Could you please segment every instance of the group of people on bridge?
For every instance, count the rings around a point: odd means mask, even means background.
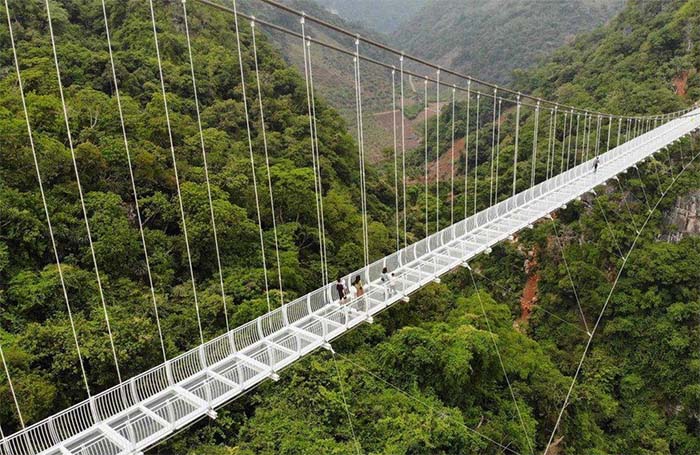
[[[343,304],[361,297],[365,294],[365,286],[360,275],[356,275],[352,281],[350,286],[347,285],[345,279],[341,276],[338,277],[335,283],[335,287],[339,302]],[[385,297],[395,294],[395,273],[389,272],[388,267],[384,266],[380,278],[381,283],[385,286]]]

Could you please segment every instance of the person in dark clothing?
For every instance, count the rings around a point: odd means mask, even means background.
[[[599,157],[596,157],[593,164],[594,172],[595,173],[596,173],[599,165]]]
[[[342,277],[339,276],[335,284],[336,290],[338,294],[339,298],[341,304],[345,303],[346,297],[346,287],[343,281]]]

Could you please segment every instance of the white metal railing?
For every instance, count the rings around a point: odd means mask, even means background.
[[[473,215],[344,277],[345,282],[359,275],[368,286],[364,295],[341,306],[334,296],[334,282],[305,295],[147,371],[10,436],[0,441],[0,455],[73,454],[97,455],[135,453],[155,444],[176,430],[206,414],[214,415],[214,409],[268,378],[275,378],[279,370],[328,342],[470,258],[649,156],[700,126],[700,108],[627,142],[601,155],[597,173],[592,171],[592,159]],[[389,283],[381,283],[380,276],[384,266],[395,274]],[[464,244],[475,244],[475,249],[465,250]],[[455,251],[463,250],[463,257],[453,257]]]

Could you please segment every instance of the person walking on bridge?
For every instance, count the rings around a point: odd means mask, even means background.
[[[599,164],[599,158],[597,155],[596,157],[593,164],[594,173],[597,173],[597,171]]]
[[[346,302],[347,292],[347,288],[343,279],[341,276],[338,276],[337,280],[335,284],[336,290],[338,294],[340,303],[343,304]]]

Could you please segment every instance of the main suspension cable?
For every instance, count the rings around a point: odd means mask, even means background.
[[[413,55],[408,54],[366,37],[359,37],[357,33],[297,10],[290,6],[281,3],[275,0],[259,0],[262,2],[275,8],[299,17],[305,17],[309,20],[323,27],[349,37],[361,39],[364,43],[397,56],[403,55],[408,59],[432,69],[441,71],[451,76],[464,80],[472,80],[476,83],[484,87],[496,89],[497,85],[489,82],[477,79],[454,70],[446,69],[438,65]],[[515,90],[504,88],[499,89],[514,96],[519,95],[534,102],[540,101],[541,103],[553,106],[557,105],[563,108],[576,110],[578,112],[589,112],[593,114],[610,115],[600,112],[578,108],[574,106],[565,106],[553,101],[551,101],[528,94],[522,94]],[[214,2],[210,0],[196,0],[200,2],[224,11],[232,12],[230,8]],[[688,109],[674,112],[674,115],[687,112]],[[277,26],[279,31],[283,31],[284,27]],[[623,117],[625,116],[614,115],[614,117]]]

